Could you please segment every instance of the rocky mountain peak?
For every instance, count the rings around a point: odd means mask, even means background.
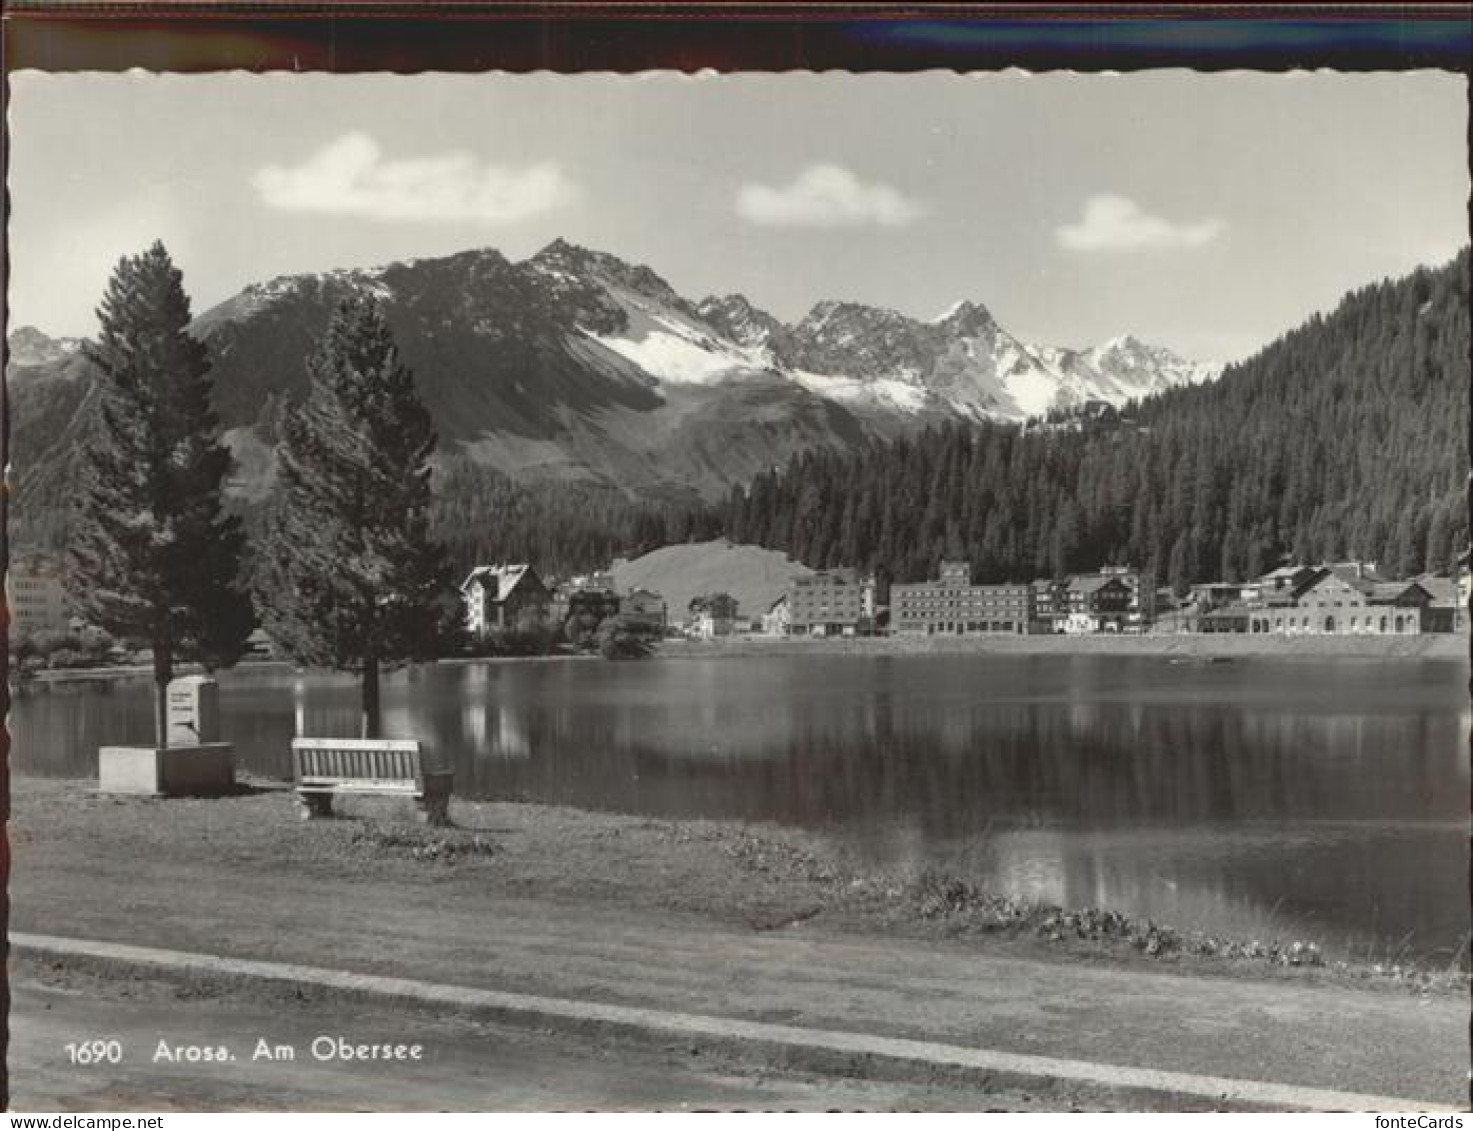
[[[914,321],[894,310],[852,301],[838,300],[824,300],[815,304],[798,326],[816,332],[832,323],[847,326],[882,325],[896,325]]]
[[[892,376],[910,379],[925,369],[935,353],[935,329],[890,309],[851,302],[826,301],[816,304],[794,331],[797,342],[797,360],[800,367],[814,372],[868,379]]]
[[[1191,364],[1167,348],[1148,344],[1131,334],[1127,333],[1115,337],[1088,352],[1096,362],[1105,366],[1129,369],[1158,369],[1164,367],[1185,367]]]
[[[44,365],[59,361],[78,352],[81,346],[80,339],[64,338],[53,338],[33,326],[22,326],[11,332],[6,340],[10,364],[25,366]]]
[[[959,336],[969,336],[996,328],[997,324],[987,307],[982,304],[968,300],[961,300],[954,304],[932,323],[952,334]]]
[[[640,264],[632,264],[612,254],[583,247],[558,238],[544,247],[527,261],[527,265],[544,275],[573,277],[586,281],[619,287],[638,295],[675,306],[693,315],[695,309],[650,267]]]
[[[791,355],[792,331],[778,319],[750,302],[743,294],[732,294],[725,296],[708,296],[697,305],[696,311],[703,320],[720,334],[743,347],[768,350],[776,359],[785,360]]]

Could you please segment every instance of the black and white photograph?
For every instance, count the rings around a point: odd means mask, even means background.
[[[9,1108],[35,1113],[174,1112],[1417,1112],[1451,1128],[1469,1083],[1469,95],[1467,75],[1444,69],[1217,71],[1180,66],[1127,71],[334,73],[9,70],[5,336],[9,674]]]

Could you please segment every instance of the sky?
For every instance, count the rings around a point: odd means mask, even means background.
[[[95,333],[94,309],[116,260],[162,238],[180,267],[196,313],[275,275],[374,265],[489,246],[521,260],[558,236],[650,266],[689,299],[735,292],[790,322],[824,299],[862,301],[929,319],[963,298],[984,304],[1009,331],[1033,343],[1085,347],[1128,332],[1197,360],[1238,360],[1362,284],[1447,260],[1468,241],[1467,102],[1461,77],[1436,71],[1363,75],[1158,72],[1128,75],[589,75],[258,75],[46,74],[22,71],[10,76],[9,329],[31,324],[56,337]]]

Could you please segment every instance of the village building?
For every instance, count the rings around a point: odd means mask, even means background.
[[[1133,594],[1123,577],[1117,575],[1085,574],[1070,577],[1064,588],[1067,605],[1067,615],[1063,628],[1066,633],[1075,634],[1123,631],[1132,621]]]
[[[662,595],[647,588],[635,588],[619,598],[620,614],[634,624],[663,633],[668,623],[668,612],[667,605]]]
[[[50,560],[35,558],[15,563],[7,573],[6,594],[11,637],[15,639],[49,633],[64,634],[72,629],[72,619],[60,570]]]
[[[479,566],[472,570],[461,586],[465,604],[466,621],[469,632],[476,637],[483,637],[493,631],[502,631],[520,626],[530,619],[545,620],[553,597],[533,568],[525,564]]]
[[[730,636],[735,633],[737,621],[732,617],[722,615],[708,608],[695,613],[689,625],[689,635],[702,640],[710,640]]]
[[[1156,593],[1154,573],[1145,573],[1129,565],[1105,565],[1098,571],[1101,576],[1117,578],[1124,583],[1130,594],[1123,626],[1124,631],[1138,632],[1154,620],[1156,612]]]
[[[1034,589],[1028,584],[972,585],[968,561],[943,561],[938,579],[916,583],[899,583],[892,585],[890,603],[892,629],[898,633],[952,634],[987,633],[1027,633],[1034,618]]]
[[[1234,604],[1241,604],[1252,599],[1248,594],[1255,593],[1257,589],[1256,585],[1231,582],[1215,581],[1193,584],[1188,588],[1187,603],[1193,606],[1202,614]]]
[[[1279,567],[1263,575],[1254,581],[1244,583],[1241,587],[1241,600],[1250,605],[1267,605],[1292,603],[1304,589],[1318,579],[1321,571],[1314,567],[1291,564]]]
[[[764,634],[772,636],[783,636],[788,634],[790,627],[789,599],[786,593],[774,601],[767,612],[763,617],[761,630]]]
[[[568,587],[560,590],[562,613],[560,620],[564,621],[575,616],[588,616],[601,623],[605,619],[619,615],[621,611],[621,599],[612,588]]]
[[[1063,633],[1069,616],[1068,580],[1039,579],[1031,583],[1032,613],[1030,631],[1045,634]]]
[[[1392,634],[1414,634],[1435,629],[1436,615],[1424,621],[1424,612],[1433,602],[1433,595],[1416,581],[1397,581],[1384,578],[1364,563],[1354,562],[1318,567],[1309,580],[1264,601],[1260,607],[1250,609],[1248,631],[1257,633],[1337,635]]]
[[[1251,620],[1251,609],[1240,600],[1196,610],[1193,625],[1197,631],[1205,633],[1245,633],[1249,631]]]
[[[1189,587],[1176,617],[1170,618],[1169,622],[1187,631],[1213,633],[1236,632],[1248,632],[1250,623],[1249,609],[1259,589],[1256,583],[1248,582],[1211,581],[1193,584]]]
[[[1422,611],[1422,632],[1454,632],[1467,630],[1469,626],[1467,590],[1462,583],[1468,575],[1455,578],[1433,574],[1423,574],[1412,580],[1430,595],[1431,600]]]
[[[826,636],[867,634],[874,631],[875,605],[875,580],[851,568],[833,568],[790,579],[786,595],[788,632],[794,635]]]
[[[728,593],[718,593],[692,598],[688,610],[689,614],[684,624],[685,635],[693,638],[708,640],[732,635],[748,627],[740,612],[740,603]]]

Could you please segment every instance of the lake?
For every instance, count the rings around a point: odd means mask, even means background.
[[[1468,673],[1460,660],[1245,659],[1219,664],[1174,663],[1158,657],[1023,655],[845,655],[795,649],[792,655],[701,654],[627,663],[566,660],[448,664],[394,673],[384,686],[385,733],[423,739],[455,766],[457,797],[525,800],[656,816],[728,818],[803,827],[836,836],[877,864],[941,868],[1019,895],[1073,907],[1096,905],[1240,937],[1319,940],[1329,952],[1361,958],[1449,960],[1468,938]],[[145,678],[26,685],[15,694],[10,723],[16,773],[94,779],[99,744],[152,740],[150,684]],[[221,675],[224,735],[236,743],[241,769],[263,776],[289,776],[288,742],[294,733],[346,737],[357,725],[354,681],[263,665]]]

